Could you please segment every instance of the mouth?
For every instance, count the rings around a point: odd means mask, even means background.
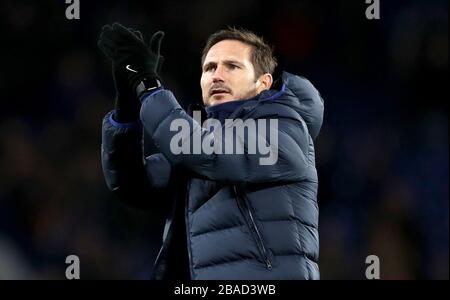
[[[228,94],[230,93],[230,91],[226,89],[220,88],[215,89],[211,90],[210,95],[211,96],[219,95]]]

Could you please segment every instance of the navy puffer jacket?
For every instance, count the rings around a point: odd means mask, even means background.
[[[230,115],[232,119],[278,120],[278,158],[275,164],[259,164],[262,155],[246,153],[240,154],[173,154],[170,148],[170,141],[180,131],[170,131],[170,125],[174,120],[185,119],[190,125],[190,129],[182,138],[186,140],[195,133],[199,133],[202,141],[219,142],[211,136],[218,132],[204,129],[182,109],[170,91],[162,89],[144,97],[138,123],[116,124],[110,112],[104,119],[102,131],[102,167],[108,187],[124,201],[134,206],[151,210],[163,201],[167,217],[162,246],[155,263],[152,279],[319,279],[318,257],[319,251],[317,190],[318,180],[315,164],[314,140],[319,133],[322,123],[324,106],[322,98],[314,86],[305,78],[283,72],[281,78],[273,88],[247,100]],[[160,153],[143,158],[142,139],[143,128],[150,135]],[[243,135],[236,143],[241,143],[247,150],[248,136]],[[269,132],[266,136],[257,135],[264,142],[270,142]],[[224,133],[220,139],[227,139]]]

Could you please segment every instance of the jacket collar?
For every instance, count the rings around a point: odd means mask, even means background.
[[[276,100],[285,90],[285,85],[280,78],[273,85],[271,89],[262,91],[261,93],[251,98],[240,100],[236,100],[212,106],[207,107],[205,108],[208,118],[214,118],[220,120],[221,124],[224,124],[224,119],[232,119],[237,117],[243,111],[248,111],[252,109],[261,102],[270,101]]]

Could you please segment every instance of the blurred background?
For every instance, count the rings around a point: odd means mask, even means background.
[[[382,279],[449,279],[448,114],[445,105],[448,99],[448,1],[406,0],[380,1],[380,20],[368,20],[364,14],[368,5],[363,0],[345,1],[268,1],[154,1],[150,2],[81,0],[80,20],[69,20],[65,18],[66,1],[37,1],[3,0],[0,4],[0,32],[2,37],[0,81],[0,279],[65,279],[65,257],[75,253],[81,260],[81,279],[148,279],[161,242],[164,220],[162,216],[134,210],[120,203],[106,188],[100,165],[101,120],[113,106],[114,90],[109,63],[95,46],[102,25],[117,21],[148,34],[160,29],[167,32],[161,48],[166,59],[162,75],[166,87],[173,91],[183,106],[202,100],[199,83],[201,51],[208,36],[217,30],[232,25],[253,30],[274,45],[281,69],[307,77],[320,91],[325,101],[325,117],[321,133],[316,143],[316,158],[319,175],[320,239],[320,266],[322,279],[365,279],[365,258],[373,253],[380,258]]]

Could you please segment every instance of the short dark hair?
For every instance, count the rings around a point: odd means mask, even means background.
[[[255,77],[257,78],[266,73],[273,74],[277,65],[277,61],[273,54],[273,48],[265,42],[263,38],[248,30],[244,29],[237,29],[233,27],[228,27],[227,29],[223,29],[210,35],[203,50],[202,55],[201,64],[203,65],[207,54],[211,47],[223,40],[236,40],[251,46],[252,50],[250,59],[255,69]]]

